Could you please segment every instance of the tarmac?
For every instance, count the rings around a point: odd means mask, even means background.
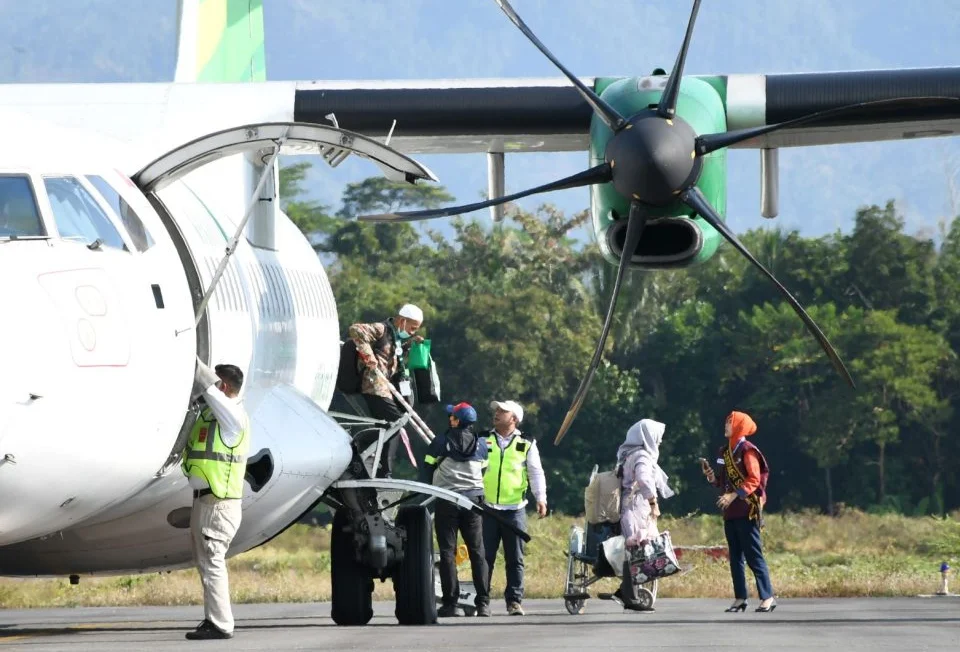
[[[745,613],[723,613],[730,601],[711,599],[658,599],[655,613],[627,612],[611,601],[588,600],[584,615],[568,615],[561,600],[525,600],[525,616],[507,616],[502,601],[495,601],[491,618],[461,617],[440,620],[436,626],[401,627],[393,616],[393,603],[376,603],[374,620],[366,627],[338,627],[330,620],[330,603],[233,605],[237,626],[233,640],[188,642],[183,636],[203,619],[201,606],[0,610],[0,650],[147,650],[153,651],[196,648],[206,650],[411,650],[422,652],[461,650],[579,650],[598,648],[693,650],[700,652],[715,650],[840,650],[844,652],[894,650],[960,650],[960,599],[955,597],[839,599],[782,599],[772,613],[755,613],[756,598]]]

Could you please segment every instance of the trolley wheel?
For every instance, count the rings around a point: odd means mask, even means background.
[[[585,609],[585,600],[581,599],[565,599],[564,604],[569,614],[574,615],[580,615],[584,613]]]
[[[466,617],[472,617],[476,616],[476,607],[464,606],[462,608]]]
[[[656,600],[658,585],[658,580],[654,579],[654,580],[638,588],[638,598],[641,606],[646,609],[653,608]]]

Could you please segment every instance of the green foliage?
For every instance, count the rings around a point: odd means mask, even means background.
[[[315,201],[310,200],[296,199],[305,193],[303,183],[310,168],[310,162],[300,162],[287,166],[281,166],[279,176],[280,181],[279,194],[282,209],[298,228],[314,242],[317,236],[327,232],[338,222],[327,213],[328,207],[322,205]]]
[[[370,179],[346,187],[337,219],[321,224],[319,249],[332,257],[328,268],[344,330],[354,321],[384,319],[406,300],[425,309],[424,333],[431,338],[446,400],[469,400],[481,409],[481,425],[491,425],[486,403],[492,399],[518,399],[528,411],[521,429],[539,440],[553,509],[579,513],[585,484],[593,464],[609,469],[627,428],[642,417],[655,418],[667,424],[660,462],[679,492],[668,504],[673,513],[712,509],[715,494],[701,479],[697,457],[712,457],[723,443],[722,420],[733,409],[748,411],[760,425],[755,439],[772,465],[769,509],[831,507],[835,503],[912,514],[940,514],[960,506],[960,475],[951,462],[960,451],[952,433],[960,424],[952,405],[960,398],[960,240],[960,220],[953,224],[939,252],[930,241],[909,236],[893,203],[859,209],[852,233],[810,238],[774,229],[744,233],[743,242],[796,294],[844,358],[858,385],[847,389],[820,348],[770,283],[732,249],[724,247],[712,264],[689,270],[628,275],[603,362],[571,431],[558,448],[551,444],[593,352],[616,268],[602,261],[594,246],[579,248],[569,234],[587,218],[586,212],[569,217],[546,205],[533,214],[513,209],[501,224],[452,219],[453,236],[445,237],[426,226],[362,224],[350,219],[357,214],[436,206],[454,200],[443,189]],[[284,187],[293,203],[301,201],[306,168],[285,167]],[[431,427],[444,428],[445,419],[437,406],[420,407]]]

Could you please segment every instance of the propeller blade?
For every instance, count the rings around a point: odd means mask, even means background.
[[[611,328],[614,313],[624,277],[630,260],[636,250],[647,219],[640,204],[634,200],[631,204],[626,231],[624,246],[619,263],[617,274],[602,330],[593,357],[586,373],[578,389],[554,442],[555,445],[559,444],[572,424],[584,401],[590,385],[601,360],[606,339]]]
[[[612,107],[578,79],[556,58],[538,38],[511,6],[508,0],[494,0],[506,15],[535,46],[571,81],[594,111],[615,133],[626,125],[626,120]]]
[[[701,0],[694,0],[693,6],[682,46],[677,56],[676,62],[666,83],[656,113],[663,118],[670,119],[674,117],[685,62]]]
[[[528,196],[549,191],[566,189],[608,182],[612,179],[612,169],[606,162],[594,167],[566,178],[509,195],[471,204],[451,207],[413,211],[357,216],[357,220],[365,222],[384,222],[395,223],[416,221],[440,217],[454,216],[493,206],[510,202]]]
[[[695,150],[698,156],[703,156],[712,152],[747,140],[783,129],[839,116],[866,108],[881,107],[899,110],[910,108],[934,108],[931,104],[946,107],[960,105],[960,97],[931,96],[929,97],[897,98],[857,103],[809,114],[790,120],[770,125],[699,136],[696,140]]]
[[[790,293],[750,252],[722,220],[699,189],[695,186],[681,193],[681,200],[695,211],[715,229],[756,267],[771,280],[805,324],[808,330],[817,340],[830,359],[837,370],[850,386],[855,388],[855,384],[849,372],[840,357],[824,334],[800,304]]]

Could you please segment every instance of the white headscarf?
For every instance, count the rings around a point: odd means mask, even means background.
[[[659,453],[659,447],[665,431],[665,424],[649,419],[643,419],[632,426],[627,432],[624,442],[619,448],[617,454],[617,467],[622,466],[627,458],[636,452],[640,459],[647,459],[653,468],[656,486],[662,497],[667,498],[673,496],[675,492],[668,486],[668,477],[658,465]]]

